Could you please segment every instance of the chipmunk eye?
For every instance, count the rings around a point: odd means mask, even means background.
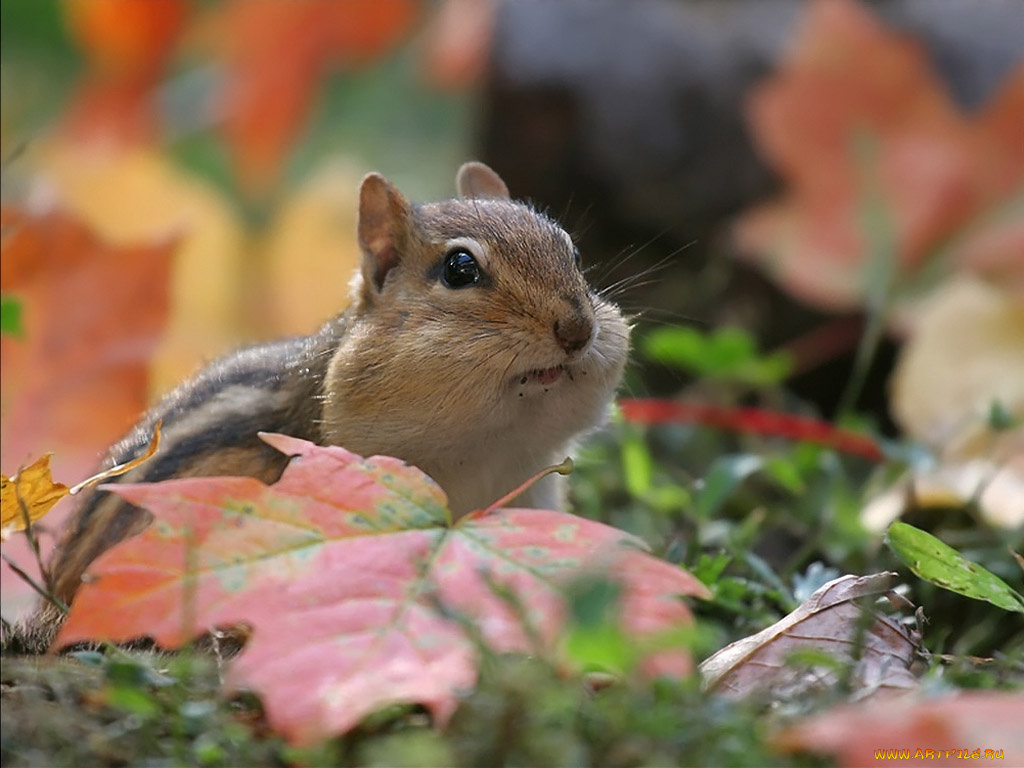
[[[445,286],[451,288],[459,288],[478,283],[481,278],[480,268],[475,258],[465,250],[457,249],[447,254],[442,271],[442,281]]]

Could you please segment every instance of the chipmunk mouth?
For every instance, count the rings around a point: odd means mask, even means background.
[[[565,365],[559,365],[551,367],[532,369],[521,374],[515,379],[515,383],[523,387],[527,387],[534,385],[546,388],[550,387],[560,380],[565,375],[572,380],[572,374],[570,369]]]

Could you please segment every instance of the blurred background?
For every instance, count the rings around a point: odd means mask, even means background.
[[[348,277],[359,259],[354,240],[356,188],[363,173],[381,170],[415,201],[451,196],[458,164],[474,157],[493,165],[513,191],[561,221],[578,240],[593,281],[638,317],[628,394],[686,395],[705,402],[796,410],[919,441],[944,460],[1017,466],[1000,509],[1014,509],[1024,486],[1021,430],[992,430],[992,409],[1013,423],[1024,415],[1024,9],[1020,1],[690,0],[587,1],[241,0],[5,0],[0,7],[0,136],[4,212],[3,469],[8,475],[37,454],[56,449],[54,469],[70,482],[82,478],[147,403],[213,356],[249,341],[312,330],[344,304]]]

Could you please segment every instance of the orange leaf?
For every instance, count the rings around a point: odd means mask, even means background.
[[[969,228],[981,238],[989,212],[1002,208],[1024,189],[1024,166],[1018,160],[1024,119],[1018,107],[1019,73],[1011,82],[993,115],[972,120],[959,113],[936,81],[920,48],[881,26],[864,7],[852,0],[820,0],[806,5],[806,15],[794,45],[777,73],[756,91],[750,103],[750,121],[762,153],[789,184],[787,195],[744,216],[736,229],[740,247],[767,265],[788,291],[809,302],[831,309],[859,306],[867,288],[874,244],[865,213],[880,204],[891,221],[896,288],[902,287],[956,235]],[[985,255],[970,258],[1022,265],[1021,252],[1009,250],[1020,234],[985,240]],[[954,262],[967,257],[954,250]]]
[[[441,89],[454,90],[467,88],[481,80],[489,63],[495,19],[497,11],[494,0],[444,0],[433,17],[427,30],[424,47],[426,76],[431,84]]]
[[[149,141],[156,135],[158,121],[152,93],[186,20],[189,4],[184,0],[71,0],[63,5],[70,31],[91,64],[63,118],[63,129],[76,140],[113,142],[123,144]]]
[[[23,530],[27,527],[23,510],[27,510],[29,521],[34,522],[46,515],[56,503],[69,493],[67,486],[53,481],[49,465],[51,454],[45,454],[10,478],[0,475],[0,538],[7,540],[10,531]]]
[[[1024,698],[1018,693],[969,692],[930,701],[903,699],[840,706],[822,714],[809,718],[784,731],[777,740],[783,750],[834,755],[840,768],[893,762],[902,766],[1007,766],[1024,765]]]
[[[151,484],[110,486],[111,490],[154,513],[154,523],[140,535],[111,549],[94,563],[57,640],[58,647],[87,638],[122,640],[147,635],[166,647],[178,646],[199,632],[245,622],[251,629],[250,641],[228,671],[228,687],[253,689],[262,695],[270,723],[296,743],[313,741],[348,730],[370,712],[393,702],[421,702],[441,723],[454,712],[457,692],[474,684],[478,651],[467,625],[497,652],[554,652],[567,610],[561,585],[591,569],[622,582],[624,627],[640,642],[693,620],[680,595],[706,595],[706,589],[688,573],[644,553],[637,538],[605,525],[550,510],[506,509],[453,522],[441,489],[420,471],[388,456],[364,459],[338,447],[322,447],[281,435],[263,435],[268,443],[296,457],[273,487],[249,478],[190,478]],[[650,674],[686,675],[691,665],[685,649],[651,650],[643,668]]]
[[[54,451],[54,472],[60,477],[78,479],[92,472],[104,450],[130,427],[147,402],[148,362],[163,330],[168,310],[168,273],[175,244],[169,237],[152,246],[112,247],[97,239],[91,231],[63,212],[35,213],[5,206],[0,213],[3,252],[0,261],[0,288],[22,299],[24,334],[20,338],[0,337],[0,463],[5,468],[21,466],[29,456]],[[4,578],[4,610],[16,613],[28,608],[19,580]],[[12,541],[8,554],[31,573],[36,573],[34,559],[22,542]],[[62,503],[49,518],[56,525],[67,510]],[[44,553],[51,542],[42,541]]]
[[[24,338],[3,337],[2,465],[20,465],[28,455],[57,450],[61,476],[81,477],[95,464],[100,453],[132,424],[146,404],[148,360],[159,340],[168,311],[167,275],[175,245],[170,239],[156,245],[114,248],[100,241],[78,222],[57,211],[38,215],[15,208],[3,208],[0,221],[3,233],[0,287],[22,298]]]
[[[276,179],[285,151],[305,122],[318,87],[332,65],[353,66],[387,52],[408,29],[420,5],[410,0],[308,0],[298,3],[236,1],[224,4],[209,36],[225,60],[225,81],[218,102],[225,115],[224,131],[232,147],[242,186],[258,195],[265,193]]]
[[[176,41],[188,11],[188,3],[184,0],[68,0],[63,6],[71,33],[94,66],[107,72],[137,76],[140,72],[155,73]]]

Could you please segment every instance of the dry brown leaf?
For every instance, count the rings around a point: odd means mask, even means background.
[[[917,681],[909,670],[919,643],[906,629],[890,618],[878,614],[854,602],[859,598],[885,595],[891,588],[896,573],[884,572],[860,577],[849,575],[832,580],[817,590],[793,612],[767,629],[726,646],[701,664],[705,688],[731,696],[747,696],[756,692],[779,698],[790,698],[812,688],[830,686],[839,679],[841,667],[856,660],[853,679],[856,686],[867,691],[900,691],[917,688]],[[812,663],[808,665],[788,663],[791,656],[827,653],[838,664]]]
[[[48,514],[55,504],[70,492],[68,487],[53,481],[49,465],[51,454],[45,454],[10,478],[0,475],[0,540],[6,540],[12,532],[26,529],[25,510],[30,522],[35,522]]]

